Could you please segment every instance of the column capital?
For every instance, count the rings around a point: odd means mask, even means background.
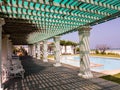
[[[54,36],[54,41],[56,41],[60,40],[60,36]]]
[[[79,28],[78,29],[79,35],[82,35],[80,34],[87,36],[91,35],[90,34],[90,30],[93,29],[89,26],[83,26]]]
[[[4,18],[0,18],[0,26],[4,25],[5,23]]]
[[[9,38],[11,36],[8,34],[3,34],[3,36],[1,37],[5,38]]]
[[[60,36],[53,36],[56,38],[60,38]]]
[[[37,42],[37,45],[41,43],[39,42]]]
[[[44,43],[47,43],[47,40],[43,40]]]
[[[78,27],[78,31],[90,31],[92,28],[89,26],[80,26],[82,27]]]

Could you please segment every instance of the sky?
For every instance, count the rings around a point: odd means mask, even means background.
[[[111,48],[120,48],[120,18],[118,18],[113,20],[105,22],[104,23],[93,26],[92,26],[90,37],[90,47],[91,49],[95,49],[97,45],[104,45],[102,44],[106,45]],[[75,33],[71,33],[61,36],[61,40],[70,40],[75,42],[79,42],[78,33],[79,32],[73,32]]]

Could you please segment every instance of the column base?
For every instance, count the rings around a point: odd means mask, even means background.
[[[57,63],[53,64],[53,66],[57,67],[62,66],[61,63]]]
[[[91,72],[88,74],[84,74],[80,73],[77,75],[83,78],[88,79],[93,78],[93,76]]]
[[[2,85],[4,84],[0,85],[0,90],[4,90],[4,85]]]
[[[48,60],[46,59],[44,60],[42,61],[44,62],[48,62]]]
[[[36,58],[36,56],[33,56],[33,58]]]

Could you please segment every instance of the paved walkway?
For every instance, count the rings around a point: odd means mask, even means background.
[[[117,84],[109,81],[103,80],[105,79],[97,78],[98,77],[89,80],[85,79],[82,78],[77,75],[78,73],[78,69],[72,68],[68,66],[64,65],[61,67],[53,67],[53,63],[43,63],[43,62],[39,60],[33,59],[30,57],[25,57],[21,59],[23,65],[26,72],[25,73],[25,78],[23,79],[20,78],[12,79],[5,85],[5,90],[120,90],[120,85]]]

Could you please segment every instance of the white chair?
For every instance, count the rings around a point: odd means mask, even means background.
[[[23,65],[19,65],[15,64],[17,65],[12,65],[9,70],[8,72],[8,76],[11,78],[17,77],[21,77],[24,78],[24,72],[25,72],[22,66]]]
[[[8,65],[3,64],[2,67],[2,83],[6,82],[9,78],[8,77],[8,68],[7,67]]]
[[[24,76],[25,70],[24,70],[22,65],[21,62],[22,61],[16,60],[10,60],[12,61],[7,61],[6,63],[2,65],[2,78],[3,82],[4,82],[10,79],[11,78],[20,77],[24,78]]]

